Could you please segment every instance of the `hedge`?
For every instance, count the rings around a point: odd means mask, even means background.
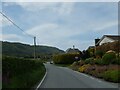
[[[108,53],[105,53],[103,57],[102,58],[102,63],[105,65],[112,64],[113,60],[116,59],[116,54],[112,52]]]
[[[9,57],[3,57],[2,60],[2,87],[3,89],[8,88],[31,88],[37,83],[41,80],[45,73],[45,66],[40,61],[34,60],[30,60],[21,58]]]
[[[55,64],[71,64],[75,61],[77,61],[75,58],[76,57],[78,57],[78,61],[80,58],[80,55],[78,54],[61,54],[53,56],[53,60]]]

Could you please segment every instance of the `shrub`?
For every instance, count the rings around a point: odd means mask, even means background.
[[[91,70],[93,71],[88,72],[88,74],[92,75],[92,76],[101,78],[102,77],[100,73],[99,73],[95,70]]]
[[[113,59],[111,63],[113,64],[117,64],[120,65],[120,56],[119,58]]]
[[[95,54],[97,58],[102,58],[102,57],[104,53],[103,51],[97,50]]]
[[[81,56],[82,59],[84,60],[88,58],[90,58],[90,52],[87,50],[83,50]]]
[[[116,70],[112,70],[112,72],[110,69],[108,72],[107,70],[104,74],[103,72],[103,75],[102,75],[104,79],[110,81],[119,83],[120,81],[120,71]]]
[[[70,66],[74,66],[78,65],[78,62],[74,61],[76,62],[72,62],[74,63]]]
[[[103,65],[102,60],[103,59],[98,58],[100,59],[96,59],[95,58],[94,63],[98,65]]]
[[[79,62],[78,60],[78,65],[81,66],[85,64],[86,63],[82,60],[80,60]]]
[[[85,60],[85,64],[94,64],[94,58],[89,58]]]
[[[72,62],[74,63],[70,65],[70,68],[76,71],[78,70],[78,62],[74,61],[76,62]]]
[[[109,66],[103,65],[105,66],[100,66],[96,65],[95,67],[95,71],[98,73],[102,73],[106,71],[107,71],[108,67]]]
[[[83,72],[84,72],[92,65],[88,64],[86,64],[82,66],[78,69],[78,71]]]
[[[75,61],[77,60],[75,58],[76,56],[79,57],[81,56],[78,54],[59,54],[61,55],[57,55],[53,56],[53,60],[55,64],[71,64]]]
[[[116,54],[112,52],[108,53],[105,53],[103,57],[102,58],[102,63],[106,65],[111,64],[112,63],[115,58],[116,60]]]

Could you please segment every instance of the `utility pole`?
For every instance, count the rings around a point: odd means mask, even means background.
[[[34,61],[36,58],[36,37],[34,37]]]

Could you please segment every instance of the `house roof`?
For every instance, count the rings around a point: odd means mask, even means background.
[[[120,35],[104,35],[98,42],[96,45],[97,45],[106,37],[107,37],[112,40],[117,41],[119,40],[120,42]]]
[[[81,50],[77,49],[68,48],[66,51],[66,53],[72,53],[81,52],[79,51]]]
[[[96,46],[89,46],[88,49],[94,48]]]
[[[107,37],[111,39],[117,41],[115,40],[120,40],[120,35],[104,35]]]

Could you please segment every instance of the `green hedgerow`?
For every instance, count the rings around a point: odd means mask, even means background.
[[[77,56],[79,61],[80,55],[78,54],[60,54],[58,55],[53,56],[53,60],[55,64],[71,64],[75,61],[78,61],[74,58]]]

